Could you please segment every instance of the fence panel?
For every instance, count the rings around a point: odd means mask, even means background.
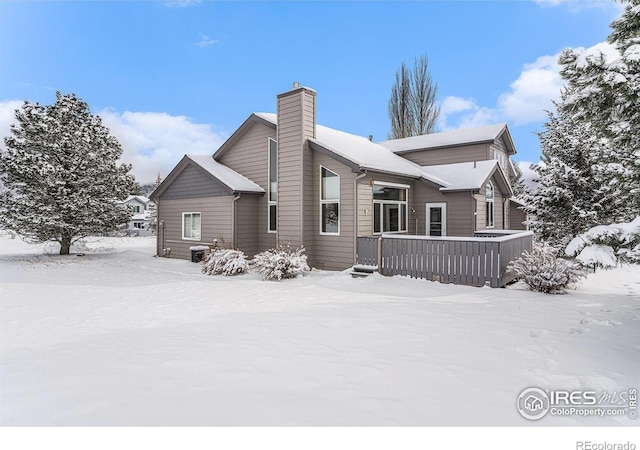
[[[513,276],[507,272],[508,263],[521,255],[526,250],[532,250],[532,232],[520,232],[516,233],[504,231],[490,236],[486,233],[474,238],[433,238],[422,236],[405,236],[359,237],[357,241],[357,263],[376,266],[380,260],[378,271],[384,275],[400,275],[439,281],[449,283],[479,286],[488,285],[495,287],[501,287],[513,280]],[[382,254],[378,255],[379,247]]]

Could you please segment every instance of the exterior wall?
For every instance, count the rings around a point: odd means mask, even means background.
[[[426,203],[447,203],[447,236],[474,236],[474,217],[473,213],[475,210],[474,199],[468,191],[442,194],[437,188],[422,182],[384,175],[370,174],[358,181],[358,236],[373,236],[373,206],[372,181],[388,182],[409,185],[408,204],[409,208],[407,234],[412,235],[426,235]]]
[[[426,224],[426,203],[435,203],[442,202],[446,203],[447,216],[446,219],[447,236],[473,236],[474,232],[474,219],[475,201],[469,191],[457,192],[453,192],[444,194],[435,188],[423,183],[416,183],[416,187],[413,207],[416,212],[413,218],[415,230],[417,219],[417,231],[412,234],[427,235]]]
[[[305,244],[309,258],[310,265],[319,269],[334,270],[343,270],[355,264],[355,226],[354,181],[356,176],[350,168],[330,157],[314,151],[313,158],[313,175],[307,187],[312,200],[306,203],[304,212],[305,218],[305,227],[308,231],[305,235]],[[339,231],[339,235],[320,235],[321,207],[320,203],[321,165],[340,176]]]
[[[233,147],[218,160],[232,169],[248,178],[263,188],[268,191],[268,138],[276,140],[276,130],[262,124],[253,124],[244,134]],[[259,251],[274,247],[276,243],[276,234],[268,232],[268,194],[256,196],[252,218],[253,222],[256,226],[256,243],[242,242],[246,249],[255,248]],[[243,195],[239,201],[238,210],[247,215],[245,201],[252,196]],[[235,228],[240,233],[241,228]],[[244,222],[239,219],[239,224]]]
[[[259,224],[256,218],[256,212],[263,196],[249,195],[243,195],[235,202],[235,246],[244,252],[248,257],[252,257],[257,253],[273,246],[271,245],[260,246],[259,234],[260,234]]]
[[[512,202],[509,202],[509,229],[516,230],[524,230],[528,228],[522,223],[526,220],[526,213],[520,209],[518,205]]]
[[[224,197],[214,197],[166,200],[160,199],[158,213],[158,222],[164,221],[164,227],[159,227],[158,246],[160,256],[163,248],[171,248],[170,258],[190,259],[189,247],[196,245],[212,245],[214,239],[223,240],[232,243],[232,195]],[[201,212],[201,240],[190,240],[182,239],[182,216],[183,212]]]
[[[498,151],[504,154],[508,161],[509,159],[509,154],[506,145],[501,135],[499,138],[494,141],[491,145],[491,151]],[[514,171],[510,164],[507,164],[507,167],[503,169],[509,178],[510,182],[515,176]],[[491,159],[497,159],[492,156]]]
[[[197,198],[212,197],[229,196],[231,191],[223,184],[214,179],[202,169],[189,163],[182,171],[160,196],[160,201],[167,200],[188,199]]]
[[[424,150],[398,154],[401,156],[421,166],[436,165],[456,163],[485,160],[491,159],[489,153],[489,144],[476,144],[474,145],[462,146],[446,148]]]
[[[278,95],[277,106],[278,127],[277,131],[278,149],[278,203],[277,240],[282,243],[288,243],[294,246],[302,245],[305,241],[304,205],[309,204],[312,198],[309,186],[312,156],[307,139],[315,137],[315,92],[305,88],[300,88]]]

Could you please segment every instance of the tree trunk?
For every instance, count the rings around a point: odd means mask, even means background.
[[[69,255],[70,252],[71,240],[70,238],[62,238],[61,243],[60,255]]]

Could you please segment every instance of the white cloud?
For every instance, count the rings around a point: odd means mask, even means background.
[[[228,136],[224,132],[215,131],[210,125],[195,123],[185,116],[173,116],[166,113],[146,112],[129,112],[119,113],[109,108],[96,113],[102,118],[103,123],[118,140],[123,148],[122,162],[133,164],[132,172],[140,183],[154,182],[159,171],[163,179],[185,154],[213,154]],[[23,101],[11,100],[9,101],[0,101],[0,149],[5,147],[3,137],[10,135],[10,125],[15,122],[15,110],[22,107]]]
[[[201,3],[201,0],[174,0],[166,2],[165,1],[165,5],[171,7],[181,7],[179,8],[186,7],[196,5]]]
[[[5,149],[4,141],[4,137],[10,136],[10,124],[16,123],[15,116],[15,110],[20,109],[25,102],[18,100],[10,100],[6,101],[0,101],[0,149]]]
[[[523,161],[518,163],[517,163],[519,168],[522,172],[522,178],[523,182],[528,188],[531,192],[536,192],[538,184],[537,180],[539,175],[529,167],[534,163]],[[537,164],[541,164],[539,161]]]
[[[559,54],[551,56],[541,56],[534,63],[525,64],[519,77],[510,86],[510,90],[499,97],[497,108],[506,121],[519,125],[544,120],[546,116],[545,110],[553,109],[552,100],[558,100],[563,81],[559,74],[560,67],[557,62]]]
[[[122,146],[123,152],[122,161],[133,165],[132,171],[140,183],[154,182],[158,172],[164,178],[181,158],[186,154],[212,154],[225,140],[227,136],[223,133],[214,131],[210,125],[193,123],[187,116],[173,116],[165,113],[147,112],[129,112],[119,113],[109,109],[98,112],[104,123],[118,140]]]
[[[532,0],[537,4],[543,7],[554,7],[562,5],[566,5],[571,11],[578,11],[585,8],[595,8],[593,7],[605,8],[622,9],[622,6],[617,3],[610,0]]]
[[[558,101],[564,82],[559,73],[560,67],[557,61],[560,53],[541,56],[531,63],[524,64],[518,78],[510,84],[509,89],[498,96],[494,105],[479,105],[475,99],[452,96],[445,98],[441,104],[441,114],[439,126],[443,130],[482,125],[498,122],[507,122],[512,125],[517,126],[543,121],[547,118],[546,111],[554,111],[553,101]],[[575,49],[586,55],[592,55],[603,52],[610,60],[616,56],[617,52],[611,45],[605,42],[601,42],[587,49]]]
[[[196,43],[196,46],[203,48],[217,43],[220,41],[216,40],[215,40],[208,36],[203,34],[201,34],[201,38],[199,42]]]

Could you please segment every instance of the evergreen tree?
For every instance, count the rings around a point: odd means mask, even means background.
[[[629,221],[640,214],[640,107],[640,0],[630,0],[621,18],[612,23],[613,31],[608,40],[615,45],[621,57],[609,62],[603,54],[592,54],[568,49],[560,55],[561,73],[566,82],[555,114],[551,114],[540,137],[542,152],[542,163],[531,167],[540,176],[538,190],[525,196],[530,227],[542,238],[554,245],[565,245],[576,235],[595,225]]]
[[[538,188],[534,194],[524,194],[525,209],[529,215],[528,223],[531,229],[543,240],[554,246],[566,245],[574,236],[590,226],[597,220],[592,211],[592,201],[594,194],[590,180],[592,176],[591,162],[588,157],[591,149],[588,131],[584,123],[577,124],[564,114],[559,105],[557,114],[549,114],[549,118],[545,125],[546,130],[539,134],[542,152],[541,163],[532,166],[532,170],[538,174]]]
[[[428,57],[424,55],[416,59],[413,68],[409,69],[404,61],[396,73],[396,80],[392,90],[390,99],[388,103],[388,112],[391,124],[390,140],[413,136],[434,133],[440,110],[436,103],[437,91],[437,84],[434,83],[428,70]]]
[[[153,233],[157,233],[157,205],[153,202],[149,202],[149,223],[148,227]],[[159,172],[156,179],[153,185],[151,192],[155,191],[161,183],[162,180]]]
[[[572,50],[564,51],[559,61],[563,67],[561,74],[573,88],[573,94],[566,99],[564,106],[570,114],[593,125],[595,133],[603,140],[607,140],[610,145],[603,148],[598,160],[594,161],[596,177],[595,182],[606,183],[617,199],[617,208],[614,216],[610,217],[607,223],[629,221],[640,214],[640,0],[627,0],[625,10],[622,15],[611,24],[612,32],[607,39],[617,50],[620,56],[609,62],[604,55],[587,54]]]
[[[102,123],[100,118],[91,114],[88,105],[73,94],[65,95],[57,92],[55,104],[46,106],[25,102],[21,109],[16,111],[17,125],[11,125],[11,135],[3,139],[7,148],[0,153],[0,177],[6,188],[0,195],[0,226],[11,229],[32,242],[56,241],[61,244],[60,255],[68,254],[73,242],[88,235],[115,230],[118,225],[127,222],[132,214],[128,209],[116,206],[115,201],[125,199],[136,181],[130,173],[131,165],[117,164],[122,152],[121,146]]]

